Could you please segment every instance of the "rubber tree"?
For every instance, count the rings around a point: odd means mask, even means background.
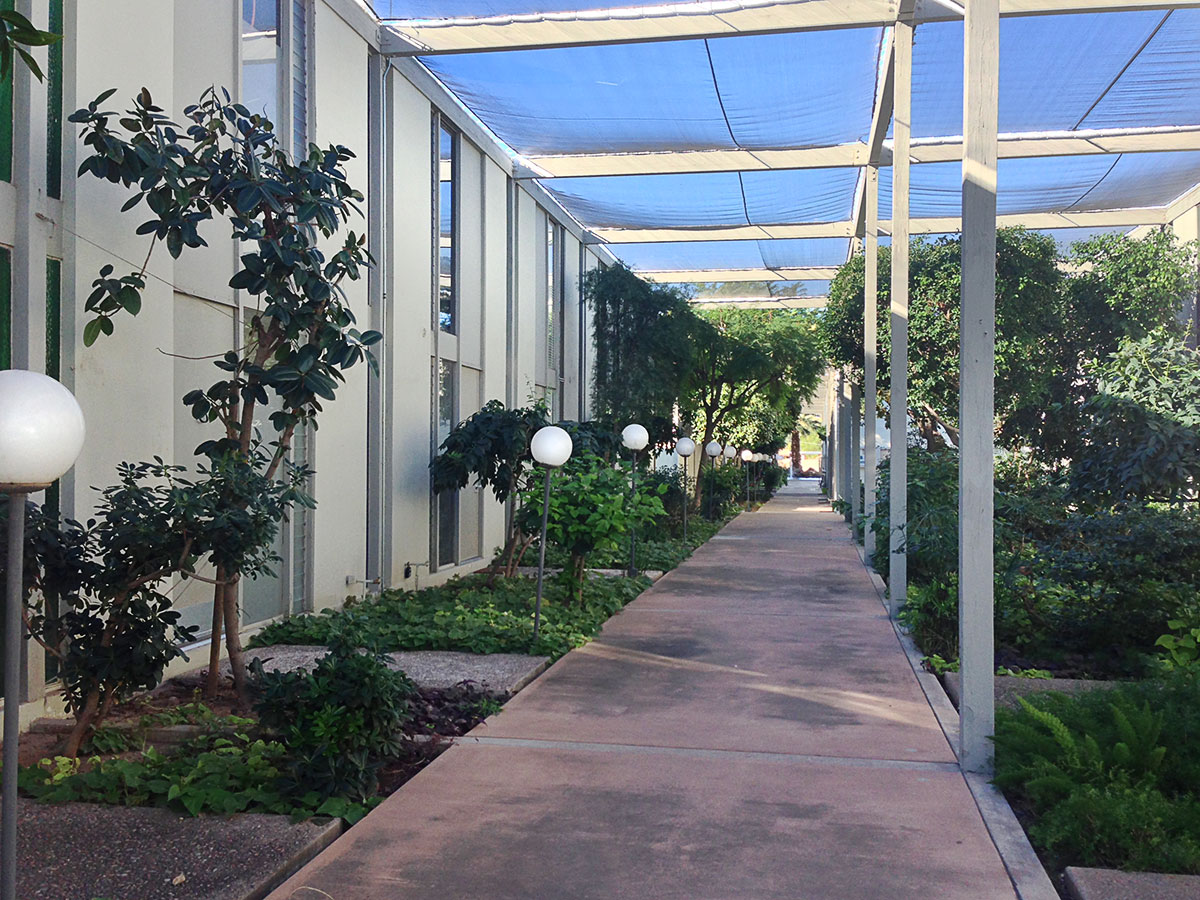
[[[271,122],[213,88],[185,110],[183,126],[170,121],[144,88],[123,116],[101,108],[116,90],[107,91],[68,118],[82,127],[82,141],[87,149],[77,173],[121,185],[132,193],[121,210],[145,209],[149,214],[136,230],[150,239],[146,260],[140,268],[116,278],[112,265],[103,266],[86,301],[85,346],[113,333],[118,316],[140,312],[149,259],[161,243],[172,258],[208,244],[202,233],[223,223],[243,254],[228,286],[248,297],[244,342],[214,361],[218,380],[187,393],[182,400],[197,420],[217,424],[219,436],[200,445],[196,452],[212,461],[236,458],[274,480],[290,465],[289,452],[296,428],[315,424],[324,404],[334,400],[345,370],[364,360],[374,365],[368,347],[382,338],[377,332],[359,332],[342,286],[359,278],[370,263],[365,235],[341,231],[352,215],[360,215],[361,194],[348,183],[344,165],[355,155],[344,146],[309,147],[306,156],[294,159],[283,150]],[[215,569],[210,691],[215,690],[222,626],[238,697],[245,699],[246,677],[239,638],[238,587],[247,560],[233,541],[216,542],[209,559]],[[230,489],[224,497],[232,519],[247,507],[247,498]],[[263,435],[255,428],[256,415],[269,404],[271,433]],[[305,502],[297,491],[291,502]]]

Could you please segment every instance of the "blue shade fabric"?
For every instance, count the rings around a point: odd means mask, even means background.
[[[859,169],[849,167],[842,168],[699,174],[622,176],[554,179],[542,182],[582,223],[591,227],[660,228],[845,221],[850,217]]]
[[[1000,215],[1025,213],[1070,212],[1165,206],[1200,181],[1200,152],[1153,153],[1000,160],[998,171],[997,210]],[[913,218],[955,216],[961,212],[961,163],[947,162],[913,166],[911,170],[910,214]],[[892,171],[884,168],[880,173],[880,218],[891,218]]]
[[[419,19],[482,18],[496,16],[546,13],[573,10],[589,10],[615,8],[626,6],[654,6],[654,2],[640,3],[629,0],[368,0],[380,19]]]
[[[676,270],[790,268],[837,266],[845,262],[849,252],[850,239],[832,238],[764,241],[720,241],[674,242],[643,244],[613,244],[608,247],[616,256],[632,268],[648,271]]]
[[[999,122],[1001,133],[1011,133],[1101,128],[1200,124],[1200,9],[1172,11],[1154,10],[1008,18],[1001,20]],[[913,60],[913,136],[919,138],[962,134],[962,22],[920,25],[915,32]]]
[[[1103,128],[1145,126],[1175,126],[1200,124],[1200,8],[1170,11],[1159,31],[1090,114],[1083,121],[1082,128]]]
[[[421,61],[509,146],[527,156],[566,154],[709,149],[766,149],[831,145],[862,140],[870,129],[881,29],[872,28],[591,47],[578,47],[426,57]]]

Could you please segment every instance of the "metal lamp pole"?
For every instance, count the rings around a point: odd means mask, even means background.
[[[530,451],[535,461],[546,467],[544,483],[543,506],[540,536],[538,573],[536,593],[533,638],[535,645],[538,638],[540,629],[540,613],[542,604],[550,490],[551,471],[564,465],[570,457],[572,450],[572,442],[569,434],[563,429],[557,426],[546,426],[537,431],[530,443]]]
[[[675,447],[676,452],[683,460],[683,539],[686,545],[687,537],[687,515],[690,502],[690,495],[688,489],[688,460],[695,451],[696,447],[695,443],[691,438],[682,437],[677,440]]]
[[[749,511],[751,507],[750,492],[750,464],[753,454],[749,449],[743,449],[740,454],[746,474],[746,510]]]
[[[704,451],[710,460],[710,490],[707,497],[707,516],[711,521],[712,517],[712,496],[715,489],[715,475],[716,457],[720,455],[722,451],[721,445],[715,440],[710,442],[705,446]]]
[[[623,445],[632,451],[630,507],[631,515],[636,499],[636,475],[637,453],[648,445],[649,437],[647,429],[640,424],[632,423],[624,428],[621,435]],[[627,575],[632,578],[638,574],[635,561],[637,525],[630,516],[630,555]]]
[[[0,785],[3,793],[0,823],[0,900],[16,900],[17,838],[17,788],[23,623],[21,613],[24,601],[24,531],[26,498],[31,493],[46,489],[72,467],[83,445],[85,430],[83,415],[74,397],[62,384],[42,374],[23,370],[0,371],[0,493],[8,494],[8,516],[4,678],[3,775]]]

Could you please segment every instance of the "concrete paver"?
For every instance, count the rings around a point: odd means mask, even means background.
[[[1015,892],[941,731],[839,518],[795,485],[753,514],[744,514],[607,624],[596,642],[567,655],[485,724],[452,748],[276,892],[269,900],[432,898],[736,898],[1013,900]]]

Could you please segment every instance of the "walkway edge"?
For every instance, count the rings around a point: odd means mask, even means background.
[[[963,777],[1020,900],[1060,900],[1061,896],[1041,862],[1006,798],[983,775],[963,772]],[[914,673],[956,758],[959,732],[958,714],[938,678],[921,666],[922,655],[909,634],[902,629],[898,621],[892,620],[893,628]],[[853,544],[885,611],[888,607],[887,589],[879,573],[866,562],[864,548],[854,539]]]

